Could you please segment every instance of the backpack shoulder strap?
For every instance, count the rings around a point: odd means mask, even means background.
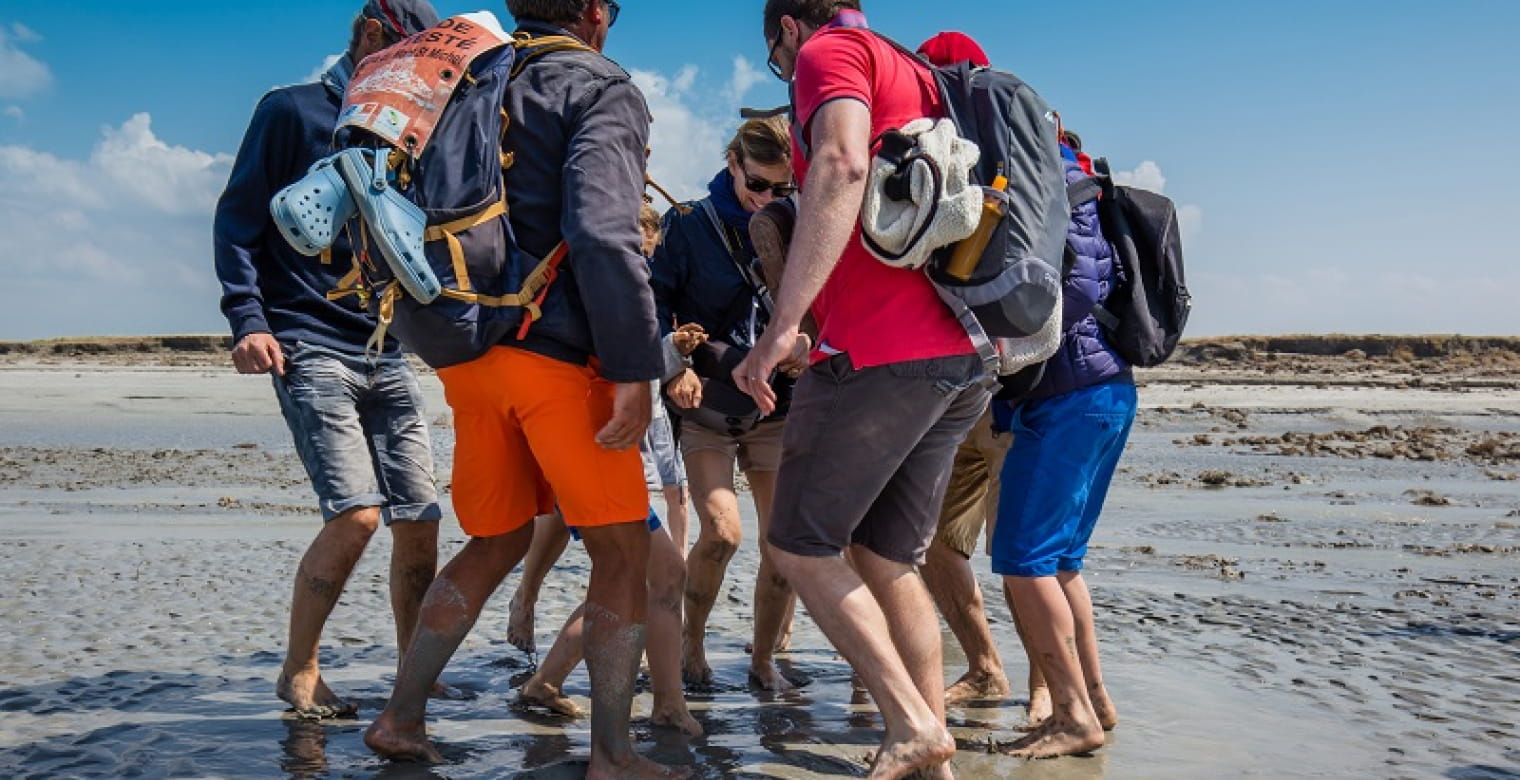
[[[514,33],[512,42],[512,46],[517,49],[518,55],[512,67],[511,76],[515,78],[530,62],[542,56],[553,52],[581,50],[595,53],[595,50],[573,37],[557,35],[553,36],[533,36],[527,33]]]
[[[755,276],[753,272],[741,258],[745,255],[742,245],[742,240],[737,234],[737,230],[722,222],[709,198],[703,198],[698,202],[709,221],[724,243],[731,260],[745,282],[766,312],[769,317],[774,310],[774,305],[768,290]]]

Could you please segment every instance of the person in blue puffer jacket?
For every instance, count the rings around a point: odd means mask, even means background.
[[[1034,389],[1007,410],[1014,441],[1004,463],[997,524],[992,541],[993,570],[1005,578],[1033,656],[1039,659],[1052,698],[1053,712],[1037,729],[1011,745],[1010,752],[1034,758],[1084,753],[1105,744],[1104,732],[1117,724],[1116,712],[1102,681],[1090,596],[1081,574],[1086,549],[1134,420],[1138,400],[1130,367],[1107,343],[1094,313],[1122,280],[1122,270],[1111,245],[1103,237],[1095,201],[1075,208],[1067,239],[1076,259],[1063,284],[1063,342]],[[1075,133],[1064,133],[1062,147],[1068,184],[1091,174]]]

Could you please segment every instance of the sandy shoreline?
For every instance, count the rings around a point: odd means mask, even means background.
[[[1421,360],[1294,369],[1293,362],[1334,359],[1299,356],[1213,366],[1206,361],[1144,376],[1141,419],[1097,536],[1090,568],[1107,674],[1124,722],[1097,757],[1025,764],[985,753],[988,738],[1010,740],[1020,707],[952,709],[958,778],[1034,778],[1288,776],[1515,778],[1520,771],[1520,385],[1502,360],[1437,375],[1419,368]],[[526,776],[570,776],[587,749],[586,725],[521,716],[510,709],[511,684],[528,662],[505,644],[507,588],[489,609],[445,675],[477,698],[434,706],[434,729],[454,763],[437,771],[386,767],[366,752],[358,736],[385,696],[394,660],[384,581],[386,538],[369,551],[330,623],[323,656],[333,682],[363,701],[360,721],[316,725],[285,720],[270,692],[278,665],[290,575],[318,520],[267,380],[235,376],[221,358],[192,366],[122,365],[131,361],[11,354],[0,362],[0,547],[9,588],[0,676],[0,773],[8,777],[494,777],[547,766]],[[747,535],[713,617],[710,641],[721,690],[691,700],[711,736],[692,743],[640,724],[640,749],[712,777],[860,777],[879,722],[851,688],[848,670],[806,618],[785,664],[812,681],[795,697],[760,697],[743,687],[748,591],[757,563],[749,515]],[[574,547],[546,587],[539,620],[541,646],[584,588],[585,556]],[[435,378],[424,382],[443,475],[452,434]],[[993,609],[994,630],[1015,677],[1024,672],[1005,610]],[[443,523],[448,556],[463,542],[451,515]],[[585,696],[584,671],[570,678],[571,694]],[[996,588],[983,557],[977,560],[984,588]],[[962,660],[947,646],[947,671],[957,674]]]

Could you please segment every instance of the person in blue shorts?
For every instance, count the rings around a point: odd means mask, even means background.
[[[1090,594],[1082,576],[1083,559],[1136,413],[1137,395],[1130,367],[1108,344],[1093,313],[1120,283],[1122,274],[1111,245],[1102,236],[1095,202],[1075,208],[1067,242],[1077,258],[1063,288],[1063,337],[1058,353],[1048,361],[1040,383],[1011,409],[1013,442],[1004,462],[997,523],[992,540],[993,570],[1004,577],[1034,659],[1038,659],[1052,699],[1053,712],[1039,727],[1006,749],[1016,755],[1041,758],[1085,753],[1100,747],[1118,718],[1101,676]],[[1068,183],[1092,174],[1075,134],[1065,133],[1062,147]]]

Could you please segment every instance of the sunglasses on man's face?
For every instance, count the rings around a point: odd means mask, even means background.
[[[783,35],[779,33],[768,50],[768,55],[766,63],[771,72],[779,79],[784,81],[786,80],[780,67],[775,60],[777,50],[782,41]]]
[[[608,9],[609,17],[608,26],[609,28],[615,24],[620,13],[620,4],[614,0],[606,0],[606,5]]]
[[[796,192],[798,188],[792,183],[774,183],[745,171],[744,184],[747,190],[753,193],[762,193],[769,190],[774,198],[785,198]]]

